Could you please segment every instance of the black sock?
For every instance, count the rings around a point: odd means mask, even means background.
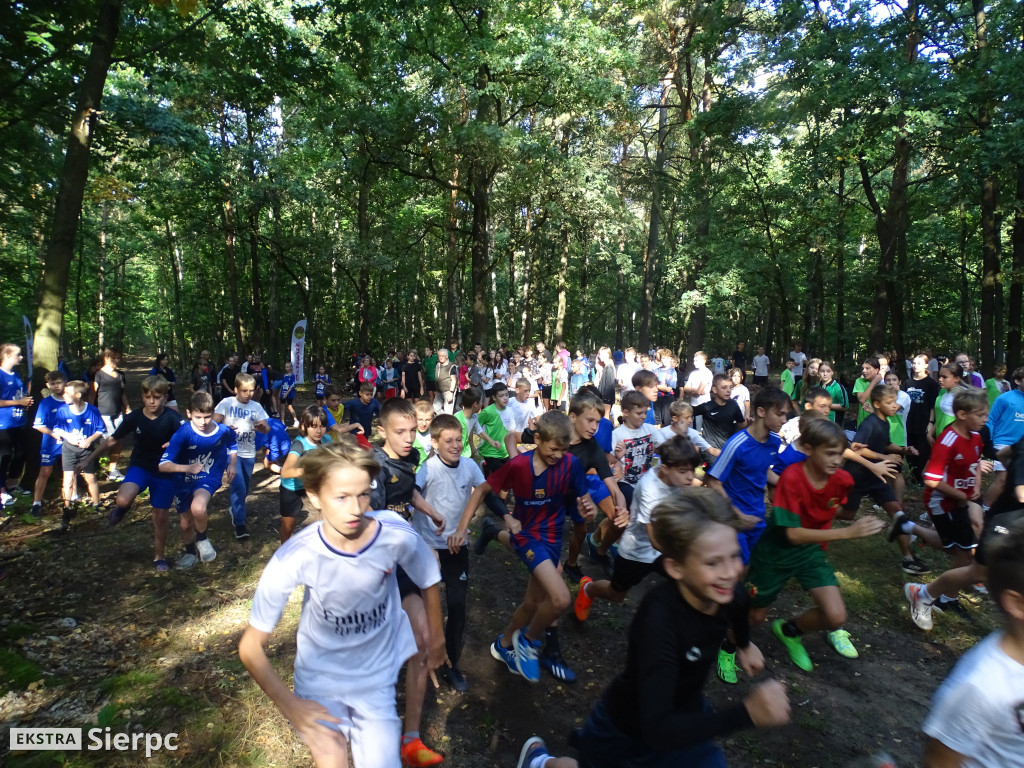
[[[198,552],[194,542],[189,544],[185,545],[185,550],[186,552],[195,556],[198,556]]]
[[[721,650],[729,654],[734,654],[736,651],[736,647],[734,643],[728,639],[722,641]]]
[[[560,653],[560,645],[557,625],[545,629],[546,643],[546,648],[544,652],[546,656],[552,656]]]
[[[798,637],[802,634],[793,621],[786,621],[782,626],[782,633],[787,637],[793,638]]]
[[[208,539],[207,538],[207,531],[206,533],[205,531],[201,533],[197,532],[196,537],[196,541],[200,541]]]

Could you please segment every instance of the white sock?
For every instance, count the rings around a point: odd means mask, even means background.
[[[956,602],[958,598],[951,598],[946,595],[942,595],[940,598],[940,603],[947,603]]]
[[[552,757],[546,753],[544,753],[535,757],[530,763],[529,768],[543,768]]]

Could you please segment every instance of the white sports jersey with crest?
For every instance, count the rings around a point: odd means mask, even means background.
[[[296,694],[310,698],[337,696],[341,688],[354,693],[395,684],[401,665],[417,651],[410,622],[402,609],[395,572],[399,564],[415,584],[424,589],[441,580],[436,557],[410,525],[390,510],[366,513],[380,523],[373,539],[358,552],[346,553],[329,546],[322,533],[323,521],[307,527],[279,548],[269,562],[257,587],[249,623],[261,632],[272,632],[296,586],[306,586],[297,635],[294,683]]]

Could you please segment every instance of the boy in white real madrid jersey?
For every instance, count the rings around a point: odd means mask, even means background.
[[[357,768],[399,768],[401,725],[396,709],[395,685],[400,668],[418,650],[409,620],[402,609],[395,572],[399,564],[421,590],[430,628],[430,645],[426,660],[430,669],[443,665],[446,660],[438,583],[440,576],[437,560],[418,534],[395,512],[369,510],[370,485],[380,468],[372,453],[345,439],[302,456],[303,480],[308,496],[322,518],[287,541],[271,558],[257,587],[249,624],[239,644],[239,658],[307,744],[317,766],[347,766],[347,748],[350,743]],[[301,584],[306,587],[298,629],[293,694],[268,661],[264,648],[294,589]]]

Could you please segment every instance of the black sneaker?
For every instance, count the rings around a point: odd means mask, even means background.
[[[562,566],[564,574],[570,577],[573,583],[578,583],[584,576],[584,575],[581,569],[578,565],[571,565],[567,562],[563,562]]]
[[[959,599],[950,601],[936,601],[933,605],[933,609],[941,613],[955,616],[974,625],[975,619],[962,604]]]
[[[30,514],[35,517],[39,518],[43,516],[43,508],[41,502],[34,502],[30,509]]]
[[[70,527],[70,523],[76,515],[75,510],[71,507],[63,507],[60,530],[63,531],[67,531]]]
[[[475,554],[482,555],[490,542],[497,538],[500,529],[492,518],[487,517],[482,521],[480,533],[473,545]]]
[[[445,678],[452,689],[458,692],[467,692],[469,688],[468,683],[463,673],[456,667],[443,667]]]
[[[932,570],[915,556],[907,557],[901,559],[901,569],[906,573],[914,575],[928,574]]]
[[[128,511],[115,505],[110,511],[108,517],[109,526],[115,526],[119,524],[127,512]]]
[[[910,519],[902,510],[893,517],[892,526],[888,534],[888,542],[894,542],[898,536],[903,535],[902,525]]]
[[[235,525],[235,536],[236,540],[245,540],[249,538],[250,534],[245,525]]]

